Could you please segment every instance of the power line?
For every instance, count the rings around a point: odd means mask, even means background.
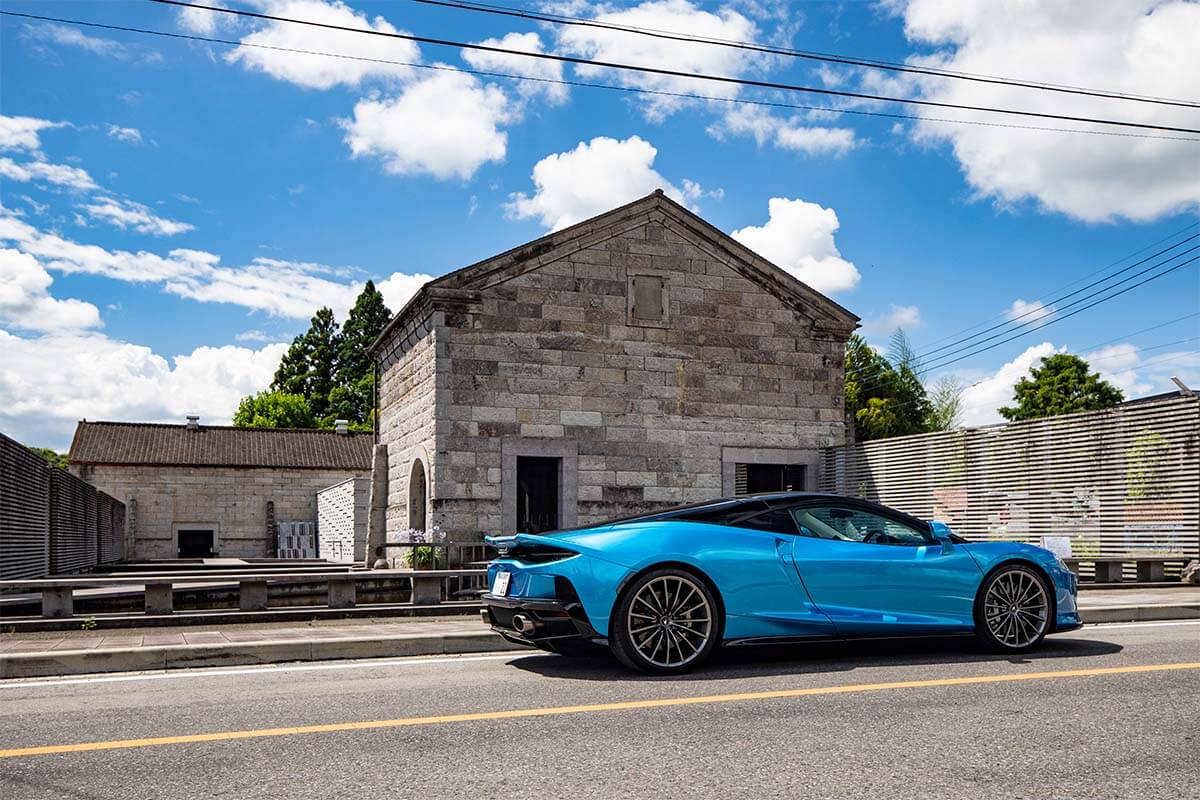
[[[1200,102],[1118,92],[963,72],[877,60],[766,45],[760,43],[691,35],[675,31],[619,24],[612,22],[500,5],[452,0],[412,0],[420,4],[524,19],[567,26],[586,27],[628,33],[666,40],[719,46],[754,52],[903,73],[915,74],[1094,97],[1200,109]]]
[[[1034,302],[1047,301],[1050,295],[1076,285],[1094,276],[1105,272],[1126,260],[1135,257],[1148,250],[1162,243],[1197,227],[1200,223],[1192,223],[1180,229],[1150,243],[1143,247],[1077,279],[1060,286],[1040,296],[1033,299]],[[981,322],[929,342],[926,346],[940,343],[959,335],[974,330],[995,320],[1006,319],[1006,314],[1002,312]]]
[[[934,117],[886,112],[836,108],[734,97],[724,97],[564,79],[556,79],[444,65],[420,63],[295,48],[127,26],[0,10],[0,15],[100,29],[223,45],[397,66],[433,71],[456,72],[483,77],[639,94],[793,110],[804,110],[841,115],[851,115],[1045,132],[1069,133],[1140,139],[1200,142],[1200,138],[1090,129],[1077,129]]]
[[[149,0],[158,4],[205,10],[270,21],[305,25],[324,29],[410,41],[420,43],[543,60],[719,83],[850,98],[1019,116],[1108,125],[1130,128],[1192,134],[1200,134],[1200,129],[1069,115],[952,103],[914,98],[901,98],[770,81],[695,73],[659,67],[639,66],[557,54],[530,52],[495,46],[403,33],[360,28],[248,11],[208,6],[175,0]]]
[[[924,352],[925,357],[953,348],[957,345],[998,329],[1005,328],[1022,319],[1033,317],[1027,324],[1037,324],[1046,308],[1106,282],[1186,243],[1200,238],[1200,232],[1183,239],[1153,254],[1131,264],[1111,274],[1083,286],[1073,291],[1050,300],[1041,306],[1033,308],[1004,322],[992,326],[972,335]],[[1069,304],[1063,308],[1069,308],[1088,298],[1121,284],[1126,281],[1121,281]],[[1155,267],[1151,267],[1132,276],[1141,275]],[[1193,252],[1200,247],[1193,247],[1183,253]]]
[[[1074,316],[1200,260],[1200,256],[1194,256],[1164,270],[1065,314],[1059,314],[1046,322],[1025,323],[1026,328],[990,344],[983,344],[1005,335],[1001,333],[946,354],[934,360],[934,364],[922,364],[917,360],[914,371],[925,373],[944,368],[967,358],[980,354]],[[1071,304],[1075,305],[1162,266],[1200,248],[1195,247],[1190,250],[1169,257],[1151,267]],[[868,381],[881,375],[884,368],[880,366],[869,375],[859,371],[854,377],[866,377]],[[864,388],[869,391],[879,388],[883,385],[880,381],[873,384],[868,382]]]

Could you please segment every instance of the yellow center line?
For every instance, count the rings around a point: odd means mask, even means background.
[[[773,690],[581,705],[533,708],[288,727],[259,729],[29,747],[0,750],[0,758],[5,758],[196,743],[378,729],[601,712],[754,701],[893,690],[1116,675],[1200,669],[1200,662],[1189,662],[1071,670],[1018,673],[844,685],[795,689]]]

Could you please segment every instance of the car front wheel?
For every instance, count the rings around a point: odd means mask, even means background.
[[[1030,567],[1014,565],[1001,568],[989,576],[981,587],[976,612],[976,635],[987,649],[1002,653],[1019,653],[1029,650],[1041,642],[1049,629],[1052,604],[1047,586],[1043,578]]]
[[[615,656],[626,666],[642,672],[664,674],[685,672],[703,663],[718,645],[718,606],[712,593],[704,582],[690,572],[673,568],[664,568],[652,571],[634,580],[622,593],[614,610],[610,643]]]

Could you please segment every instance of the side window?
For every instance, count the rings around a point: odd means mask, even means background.
[[[789,509],[778,508],[767,511],[737,522],[732,523],[734,526],[790,535],[796,535],[797,527]]]
[[[816,506],[817,507],[794,508],[792,512],[801,534],[809,537],[879,544],[910,545],[930,544],[931,540],[927,533],[905,524],[880,515],[855,509],[832,506]]]

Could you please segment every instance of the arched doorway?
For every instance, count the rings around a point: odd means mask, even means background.
[[[424,464],[420,458],[414,460],[410,475],[408,502],[409,529],[426,530],[426,522],[427,479]]]

